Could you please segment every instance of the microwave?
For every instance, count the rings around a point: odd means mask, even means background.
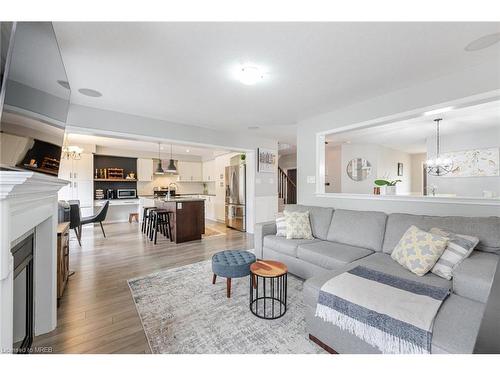
[[[116,198],[119,199],[125,199],[136,198],[137,196],[136,189],[117,189],[117,194]]]

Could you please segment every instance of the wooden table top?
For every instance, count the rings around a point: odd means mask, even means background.
[[[69,229],[70,222],[61,222],[63,223],[58,223],[57,229],[57,233],[60,234],[61,234],[68,229]]]
[[[270,260],[258,260],[250,266],[250,269],[253,274],[264,277],[275,277],[280,276],[288,272],[287,266],[281,262]]]

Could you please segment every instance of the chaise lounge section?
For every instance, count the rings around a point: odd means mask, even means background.
[[[408,279],[431,285],[450,288],[453,292],[444,302],[435,320],[432,341],[432,353],[472,353],[499,259],[500,247],[500,217],[446,217],[404,214],[400,213],[387,214],[380,212],[356,211],[300,205],[287,205],[286,211],[309,211],[313,240],[288,240],[284,237],[276,236],[276,226],[274,222],[258,224],[255,233],[255,249],[257,258],[275,259],[286,263],[290,272],[305,280],[303,294],[307,307],[306,320],[308,333],[339,353],[379,353],[378,349],[366,343],[354,335],[316,317],[315,312],[320,288],[328,280],[359,265]],[[446,280],[430,272],[420,277],[405,269],[390,257],[391,253],[405,232],[412,224],[425,231],[436,227],[452,232],[478,237],[480,241],[473,253],[454,269],[452,280]]]

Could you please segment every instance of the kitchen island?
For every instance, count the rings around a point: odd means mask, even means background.
[[[169,200],[159,199],[154,199],[154,206],[158,208],[167,210],[169,213],[171,223],[172,238],[175,243],[181,243],[196,240],[200,240],[205,232],[205,223],[204,200],[195,198],[174,198]]]

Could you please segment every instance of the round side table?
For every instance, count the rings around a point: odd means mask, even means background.
[[[278,261],[266,260],[258,260],[250,266],[250,310],[257,317],[265,319],[276,319],[281,317],[286,313],[287,307],[287,274],[288,270],[286,265]]]

